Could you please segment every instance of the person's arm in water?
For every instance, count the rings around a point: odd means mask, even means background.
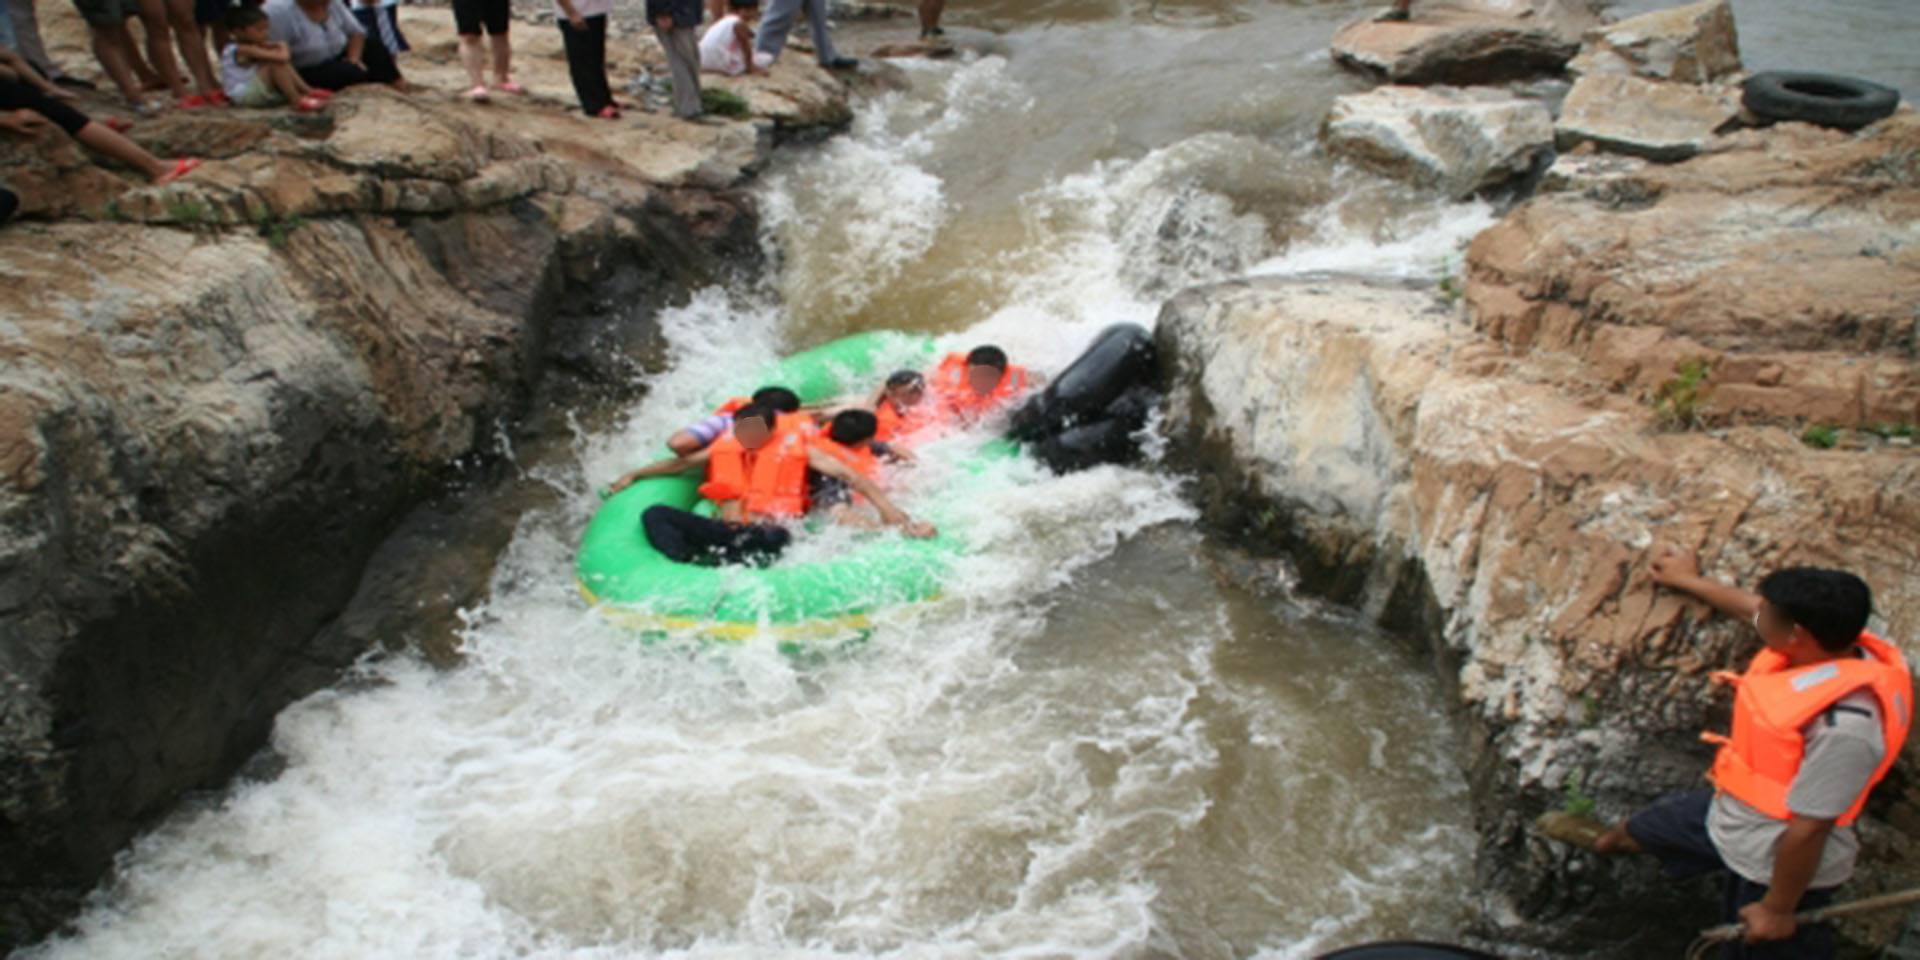
[[[1836,824],[1835,820],[1805,817],[1797,814],[1791,817],[1776,846],[1773,871],[1766,895],[1760,900],[1741,909],[1740,918],[1747,927],[1747,942],[1786,940],[1794,935],[1797,925],[1794,915],[1802,896],[1817,872],[1828,837]]]
[[[897,506],[870,480],[835,457],[818,450],[809,450],[808,455],[809,466],[818,472],[844,481],[873,504],[883,520],[890,525],[900,526],[909,537],[930,538],[937,533],[931,524],[915,521]]]
[[[1702,576],[1695,555],[1691,552],[1668,546],[1650,564],[1650,575],[1657,585],[1689,594],[1707,603],[1726,616],[1746,622],[1751,621],[1759,609],[1760,599],[1757,594]]]
[[[608,489],[609,494],[617,493],[639,480],[651,477],[674,475],[691,472],[696,468],[704,467],[710,457],[710,451],[702,450],[691,455],[663,460],[633,470],[609,484]]]

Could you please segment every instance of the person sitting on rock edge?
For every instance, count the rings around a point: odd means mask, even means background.
[[[758,21],[759,0],[729,0],[729,13],[708,27],[699,44],[701,69],[705,72],[728,76],[764,74],[771,61],[757,56],[754,50],[755,35],[754,24]]]
[[[297,112],[315,112],[324,108],[331,93],[308,86],[292,66],[287,45],[269,40],[269,17],[258,7],[240,6],[229,11],[225,23],[231,42],[221,52],[222,84],[229,99],[237,106],[259,108],[290,104]]]
[[[1765,646],[1742,676],[1717,675],[1715,679],[1736,684],[1732,737],[1705,736],[1720,747],[1708,776],[1715,787],[1671,794],[1602,833],[1595,827],[1590,849],[1603,854],[1646,853],[1655,856],[1674,880],[1715,872],[1726,876],[1725,921],[1746,926],[1746,942],[1727,945],[1729,958],[1832,958],[1833,932],[1824,925],[1799,926],[1793,914],[1825,905],[1853,870],[1859,843],[1852,828],[1870,792],[1897,759],[1911,722],[1913,680],[1898,649],[1864,630],[1871,612],[1870,588],[1851,573],[1809,568],[1784,568],[1765,577],[1753,593],[1703,577],[1692,554],[1669,550],[1652,563],[1654,583],[1692,595],[1728,616],[1752,623]],[[1551,814],[1541,820],[1548,834],[1579,842],[1578,832],[1553,822],[1571,817]]]
[[[16,136],[37,138],[57,128],[90,150],[131,167],[157,185],[171,182],[198,168],[200,161],[191,157],[164,162],[103,123],[97,122],[40,88],[50,84],[29,69],[20,74],[0,59],[0,128]],[[31,77],[34,83],[28,83],[22,76]]]
[[[650,544],[666,557],[680,563],[765,565],[783,552],[793,536],[785,524],[804,515],[808,507],[806,477],[809,470],[844,481],[873,505],[884,523],[901,527],[909,537],[924,538],[936,534],[930,525],[915,521],[891,502],[873,481],[824,450],[814,448],[801,430],[776,430],[777,415],[770,407],[752,403],[735,411],[732,431],[720,441],[688,457],[668,459],[631,471],[608,486],[610,496],[641,479],[704,470],[707,477],[700,494],[720,506],[718,520],[658,504],[643,512],[640,523]]]

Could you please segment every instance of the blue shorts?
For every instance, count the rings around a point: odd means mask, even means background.
[[[1767,885],[1755,883],[1730,870],[1713,844],[1706,822],[1715,792],[1710,788],[1670,794],[1629,817],[1626,830],[1644,850],[1658,859],[1668,876],[1679,881],[1716,872],[1725,875],[1722,903],[1722,922],[1736,923],[1740,909],[1765,897]],[[1834,933],[1829,925],[1802,925],[1791,940],[1755,945],[1727,944],[1721,955],[1726,960],[1832,960],[1835,954]],[[1799,911],[1817,909],[1831,903],[1835,888],[1805,891],[1798,906]]]

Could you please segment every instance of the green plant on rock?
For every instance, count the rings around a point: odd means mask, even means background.
[[[1912,439],[1915,434],[1915,426],[1910,423],[1876,422],[1864,425],[1861,429],[1878,437],[1883,440],[1906,439]]]
[[[1459,265],[1456,258],[1449,257],[1441,260],[1437,272],[1436,288],[1441,298],[1451,307],[1464,295],[1464,280],[1459,274]]]
[[[1584,789],[1585,772],[1581,771],[1573,777],[1570,777],[1564,786],[1563,811],[1573,817],[1592,818],[1597,810],[1597,802]]]
[[[705,88],[701,92],[703,109],[708,113],[727,117],[744,118],[750,114],[750,108],[746,100],[739,95],[729,90],[713,88]]]
[[[171,222],[188,227],[195,227],[206,223],[211,213],[210,206],[197,198],[181,196],[169,199],[166,206],[167,219]]]
[[[1800,439],[1805,445],[1818,449],[1832,449],[1837,443],[1839,439],[1839,432],[1837,428],[1830,425],[1818,424],[1807,427]]]
[[[307,221],[301,216],[282,217],[271,212],[264,212],[255,218],[255,225],[258,233],[273,249],[281,249],[286,245],[292,234],[307,225]]]
[[[1670,429],[1687,430],[1699,426],[1699,405],[1708,391],[1706,382],[1711,372],[1711,365],[1705,358],[1690,358],[1675,365],[1675,376],[1662,384],[1655,393],[1653,400],[1655,413],[1662,425]]]

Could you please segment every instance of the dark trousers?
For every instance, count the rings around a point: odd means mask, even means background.
[[[780,526],[729,523],[700,516],[684,510],[658,505],[646,509],[641,518],[643,530],[649,542],[663,555],[676,562],[707,565],[722,564],[738,564],[765,565],[777,557],[790,541],[790,532]]]
[[[314,87],[334,91],[357,85],[374,83],[389,84],[397,82],[400,78],[399,70],[385,44],[378,37],[368,36],[362,47],[363,66],[357,66],[345,60],[344,50],[341,56],[323,63],[298,69],[298,73],[305,82]]]
[[[575,30],[564,16],[558,20],[572,83],[584,114],[596,116],[613,101],[606,70],[606,41],[608,16],[600,15],[585,18],[585,30]]]
[[[1739,923],[1739,909],[1763,899],[1768,888],[1732,872],[1721,858],[1707,829],[1707,816],[1715,793],[1710,788],[1668,795],[1629,818],[1626,830],[1646,851],[1657,858],[1668,875],[1678,881],[1712,873],[1723,874],[1722,914],[1724,923]],[[1836,952],[1833,930],[1825,924],[1801,925],[1790,940],[1750,945],[1738,942],[1725,945],[1722,954],[1724,960],[1832,960]],[[1834,887],[1805,891],[1796,909],[1797,913],[1824,907],[1833,901]]]

